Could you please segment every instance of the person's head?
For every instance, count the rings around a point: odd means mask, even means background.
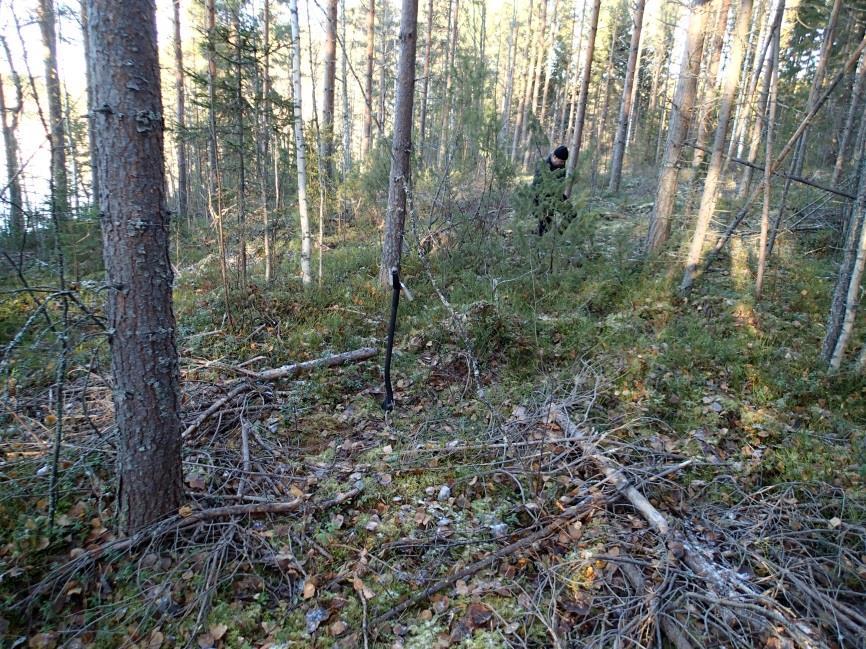
[[[565,166],[569,154],[567,146],[561,145],[555,149],[551,155],[551,164],[556,167],[561,167]]]

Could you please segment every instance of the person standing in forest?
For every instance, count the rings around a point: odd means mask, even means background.
[[[564,186],[566,175],[566,164],[569,154],[567,146],[560,145],[544,160],[537,164],[531,187],[533,196],[533,200],[538,216],[538,235],[542,237],[552,224],[554,215],[559,209],[560,204],[567,199]]]

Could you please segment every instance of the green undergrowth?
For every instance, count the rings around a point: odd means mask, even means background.
[[[844,488],[850,498],[862,498],[866,467],[866,381],[849,371],[829,378],[818,356],[833,279],[833,261],[804,243],[782,238],[762,301],[752,297],[753,240],[737,241],[686,300],[676,293],[678,276],[662,258],[644,262],[635,251],[644,214],[638,205],[580,198],[574,201],[575,218],[561,234],[537,237],[532,217],[516,217],[493,228],[455,217],[451,240],[420,257],[411,232],[401,272],[415,299],[401,301],[393,370],[397,408],[386,420],[381,411],[381,360],[316,372],[280,386],[273,413],[256,430],[293,450],[279,470],[299,478],[292,484],[320,502],[361,483],[364,490],[346,506],[303,517],[278,517],[252,529],[271,549],[283,573],[275,581],[273,565],[248,565],[216,585],[208,619],[194,629],[191,615],[178,622],[164,613],[152,617],[154,602],[112,609],[114,631],[88,635],[83,646],[177,646],[182,642],[234,648],[332,646],[336,637],[357,636],[364,623],[437,577],[498,547],[492,529],[520,530],[534,523],[529,501],[549,506],[575,487],[566,480],[527,479],[524,485],[487,467],[471,449],[441,454],[449,444],[463,448],[496,440],[495,428],[517,407],[539,407],[539,401],[567,390],[576,373],[590,367],[600,386],[594,413],[622,439],[653,440],[699,462],[678,481],[703,483],[714,474],[707,466],[721,463],[745,485],[822,481]],[[297,274],[298,250],[294,244],[278,249],[275,281],[264,283],[262,262],[253,255],[247,287],[232,286],[228,319],[216,256],[182,262],[175,290],[178,344],[185,364],[213,358],[230,365],[260,357],[250,368],[272,367],[369,345],[383,349],[390,296],[377,285],[378,249],[364,223],[328,235],[322,282],[304,290]],[[59,503],[64,535],[46,535],[44,485],[35,477],[43,461],[17,468],[14,477],[26,486],[19,501],[4,500],[0,594],[9,608],[42,575],[95,537],[111,517],[110,458],[89,457],[88,464],[68,473],[69,494]],[[439,594],[389,627],[375,646],[507,647],[510,632],[529,646],[544,646],[547,635],[528,604],[501,582],[528,578],[532,564],[519,557],[504,562],[487,584]],[[120,559],[107,578],[113,592],[100,592],[96,576],[81,576],[82,592],[66,593],[65,603],[77,611],[93,607],[134,600],[142,588],[161,582],[132,558]],[[177,600],[190,601],[203,589],[204,559],[164,551],[180,578]],[[35,617],[10,616],[9,622],[21,635],[57,634],[66,611],[46,602]],[[603,543],[605,527],[600,520],[584,531],[584,549]],[[476,359],[486,397],[478,400],[468,357]],[[454,638],[452,620],[465,618],[469,634]],[[702,489],[702,498],[726,500],[726,489]],[[207,488],[218,487],[221,477],[201,470]],[[489,609],[505,622],[495,630],[485,617]],[[12,312],[23,307],[10,300],[2,306]],[[328,622],[314,622],[320,609]]]

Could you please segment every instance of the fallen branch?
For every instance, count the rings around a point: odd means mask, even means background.
[[[246,378],[236,380],[233,388],[223,397],[217,400],[193,421],[182,434],[182,438],[187,438],[191,435],[206,421],[224,406],[242,393],[252,390],[256,381],[267,382],[290,378],[314,369],[324,367],[332,367],[369,359],[377,354],[377,350],[373,348],[362,348],[355,350],[299,363],[286,365],[257,372],[242,371]]]

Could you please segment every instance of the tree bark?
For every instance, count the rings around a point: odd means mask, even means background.
[[[176,160],[178,171],[177,211],[179,215],[184,216],[188,214],[188,175],[185,140],[185,98],[183,64],[180,16],[180,0],[173,0],[174,54],[175,74],[176,108],[176,127],[175,138]]]
[[[502,123],[500,133],[500,142],[502,146],[507,141],[512,101],[516,46],[516,42],[519,37],[519,30],[516,18],[516,0],[513,0],[512,7],[512,15],[508,38],[507,71],[506,83],[501,111],[501,116]]]
[[[725,76],[720,103],[717,127],[707,175],[704,181],[704,188],[695,229],[689,249],[680,289],[685,292],[691,289],[697,270],[710,222],[715,211],[722,168],[724,162],[725,148],[733,105],[737,91],[753,4],[751,0],[740,0],[732,42],[730,59]]]
[[[163,125],[154,0],[123,4],[113,0],[88,0],[90,58],[93,62],[94,100],[100,108],[94,119],[100,178],[104,261],[106,266],[108,291],[108,316],[114,385],[115,416],[118,432],[119,513],[122,527],[131,532],[177,510],[182,500],[181,431],[179,377],[172,298],[172,269],[169,259],[169,212],[166,205],[163,154]]]
[[[351,117],[349,99],[348,63],[349,55],[347,44],[347,40],[345,0],[341,0],[341,79],[343,123],[342,134],[343,159],[342,170],[343,179],[348,174],[351,168],[352,161],[351,142]]]
[[[523,163],[525,167],[528,162],[530,151],[529,147],[531,139],[531,133],[530,116],[535,116],[541,78],[541,72],[545,58],[545,45],[547,33],[548,0],[542,0],[542,12],[537,34],[533,63],[529,71],[530,76],[528,97],[523,106],[522,127],[520,135],[519,145],[523,147]]]
[[[418,160],[419,169],[423,168],[425,159],[428,106],[429,86],[431,70],[431,54],[433,27],[433,0],[429,0],[427,11],[427,25],[424,64],[422,93],[420,114],[419,141],[418,149],[419,153]]]
[[[2,77],[0,77],[0,115],[2,122],[7,174],[7,184],[9,191],[9,233],[15,246],[20,244],[25,231],[25,222],[22,199],[18,153],[17,130],[23,106],[23,92],[21,82],[12,64],[12,60],[10,56],[7,62],[10,67],[15,93],[16,103],[14,107],[6,104]]]
[[[268,193],[269,180],[268,175],[268,162],[271,134],[271,105],[270,98],[271,88],[270,65],[270,0],[264,0],[263,15],[263,58],[262,99],[261,132],[259,146],[261,161],[259,174],[264,231],[265,281],[269,283],[274,279],[273,264],[273,251],[271,218],[269,206]]]
[[[57,59],[57,45],[54,0],[39,0],[37,11],[43,42],[44,63],[48,101],[48,110],[51,139],[50,145],[51,153],[51,173],[53,190],[52,201],[53,208],[61,219],[66,219],[69,210],[64,127],[61,93]]]
[[[238,142],[238,185],[237,196],[239,243],[239,265],[240,285],[243,290],[247,285],[247,253],[246,230],[246,190],[244,120],[243,121],[244,105],[242,82],[242,61],[243,63],[242,36],[240,26],[240,7],[235,7],[232,15],[235,40],[235,58],[234,62],[236,87],[235,118]]]
[[[771,161],[773,157],[773,143],[775,127],[777,104],[778,66],[780,43],[780,29],[775,29],[771,34],[772,46],[767,73],[769,79],[768,90],[768,103],[765,145],[765,160]],[[762,295],[764,278],[767,262],[768,251],[769,219],[771,192],[771,181],[769,165],[766,166],[764,182],[764,197],[759,244],[759,257],[755,288],[756,299],[760,299]]]
[[[443,100],[442,128],[440,142],[438,164],[441,169],[444,165],[448,154],[450,133],[453,78],[455,73],[454,64],[458,41],[459,32],[458,28],[459,22],[459,0],[449,0],[451,7],[451,19],[450,23],[451,31],[446,73],[445,92]]]
[[[94,117],[92,67],[89,58],[90,47],[89,42],[87,4],[87,0],[80,0],[80,17],[85,55],[85,73],[87,89],[88,142],[89,148],[91,183],[91,198],[93,207],[98,213],[98,197],[100,193],[98,185],[98,179],[96,157],[96,149],[92,124]]]
[[[407,205],[407,191],[410,180],[411,146],[414,95],[418,0],[403,0],[399,40],[400,44],[395,111],[395,122],[393,139],[388,201],[383,238],[383,248],[379,276],[382,287],[390,287],[391,269],[400,267],[404,227]]]
[[[618,192],[620,187],[627,134],[631,115],[633,94],[632,89],[635,79],[636,69],[645,5],[645,0],[638,0],[635,9],[629,54],[624,82],[617,129],[613,146],[610,179],[608,189],[612,192]]]
[[[591,76],[596,37],[597,33],[601,2],[600,0],[594,0],[590,17],[586,51],[584,57],[576,109],[575,121],[566,171],[568,178],[566,190],[566,195],[570,197],[577,174],[577,164],[581,148]]]
[[[704,80],[703,99],[700,103],[696,117],[697,133],[695,138],[696,146],[694,150],[691,166],[691,173],[694,177],[698,175],[699,168],[704,161],[704,150],[707,144],[710,131],[711,117],[717,96],[716,86],[721,56],[724,46],[731,0],[722,0],[720,6],[712,41],[712,47]]]
[[[362,157],[366,160],[370,152],[372,137],[372,113],[373,75],[375,36],[375,6],[376,0],[368,0],[367,25],[366,64],[365,87],[365,102],[363,120]]]
[[[669,237],[671,228],[671,217],[675,200],[680,155],[687,133],[694,105],[698,77],[704,44],[704,28],[708,6],[711,0],[694,0],[684,17],[688,24],[688,31],[681,58],[678,82],[671,110],[665,149],[661,166],[656,197],[650,219],[647,243],[647,253],[653,253],[659,251]]]
[[[864,110],[864,88],[866,88],[866,53],[860,60],[853,87],[848,111],[839,142],[838,151],[834,167],[831,185],[835,187],[839,185],[844,170],[848,161],[848,151],[856,120],[859,114],[861,121]]]
[[[338,0],[328,0],[326,16],[326,27],[324,53],[323,101],[322,114],[322,138],[320,154],[324,180],[327,186],[331,186],[334,178],[333,165],[334,139],[335,86],[336,62],[336,40],[338,12]]]
[[[301,236],[301,268],[303,285],[307,287],[311,285],[311,238],[306,189],[307,182],[306,171],[306,158],[302,114],[301,56],[297,0],[289,0],[292,49],[293,115],[297,168],[298,201]]]

